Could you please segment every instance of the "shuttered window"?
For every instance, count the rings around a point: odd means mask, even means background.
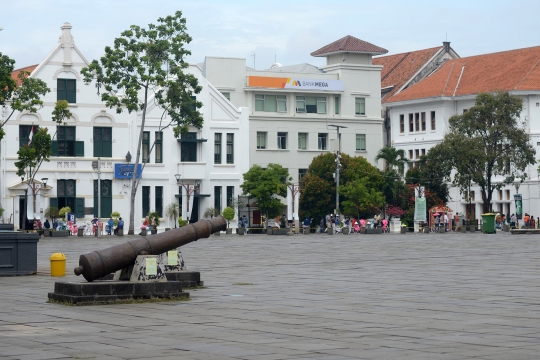
[[[70,103],[76,103],[76,80],[72,79],[57,79],[57,100],[66,100]]]
[[[112,157],[112,128],[108,127],[94,127],[93,130],[94,157]]]

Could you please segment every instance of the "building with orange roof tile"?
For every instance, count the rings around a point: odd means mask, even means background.
[[[427,77],[413,85],[396,92],[384,100],[391,126],[391,144],[396,148],[405,150],[413,164],[432,147],[441,141],[448,128],[448,121],[451,116],[461,114],[474,105],[476,95],[481,92],[507,91],[523,99],[523,109],[520,117],[526,124],[531,137],[531,141],[536,147],[540,146],[540,46],[466,57],[449,60]],[[540,180],[535,166],[530,166],[528,170],[529,179],[520,189],[523,196],[523,213],[540,214],[540,206],[533,200],[540,197]],[[478,188],[474,189],[476,199],[470,208],[456,189],[451,189],[451,197],[453,201],[448,204],[454,210],[478,217],[482,210],[482,202]],[[494,211],[507,214],[515,211],[511,195],[516,193],[514,186],[508,186],[499,191],[495,191],[492,206]]]

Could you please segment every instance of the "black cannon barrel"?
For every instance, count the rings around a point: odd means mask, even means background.
[[[147,253],[151,255],[158,255],[202,238],[207,238],[212,234],[226,229],[227,222],[221,215],[211,220],[200,220],[194,224],[189,224],[187,226],[131,241],[105,249],[86,254],[80,256],[78,267],[74,268],[74,273],[78,276],[82,274],[85,279],[90,282],[111,273],[133,265],[138,255]]]

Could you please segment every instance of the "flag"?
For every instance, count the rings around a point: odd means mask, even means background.
[[[30,146],[31,145],[34,131],[34,127],[33,124],[31,130],[29,134],[28,146]]]

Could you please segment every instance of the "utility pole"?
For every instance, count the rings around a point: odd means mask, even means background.
[[[340,166],[341,168],[340,161],[341,144],[340,137],[340,128],[347,128],[346,126],[336,125],[328,125],[328,126],[336,128],[337,132],[338,149],[336,152],[336,210],[335,208],[336,217],[339,210],[339,191],[340,171]]]

